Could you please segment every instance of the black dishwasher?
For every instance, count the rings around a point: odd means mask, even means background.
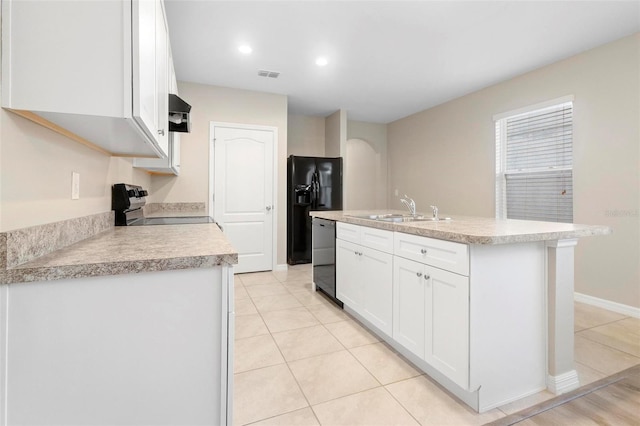
[[[333,301],[341,307],[343,307],[343,303],[336,298],[336,253],[335,248],[336,230],[335,221],[318,218],[313,218],[312,227],[312,251],[313,279],[316,286],[316,290],[322,291]]]

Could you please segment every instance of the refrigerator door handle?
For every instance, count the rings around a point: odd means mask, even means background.
[[[311,199],[311,206],[314,210],[315,209],[317,208],[318,200],[318,196],[319,188],[317,172],[312,173],[312,179],[311,186],[312,190]]]

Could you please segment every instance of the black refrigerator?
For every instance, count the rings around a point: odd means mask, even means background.
[[[308,211],[317,210],[342,210],[342,158],[305,157],[292,155],[288,157],[287,218],[287,262],[291,265],[311,262],[312,256],[312,221]]]

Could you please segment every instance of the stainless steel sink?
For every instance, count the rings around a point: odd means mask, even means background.
[[[428,221],[444,221],[451,220],[451,218],[436,218],[419,215],[414,216],[410,215],[402,214],[375,214],[373,215],[355,215],[351,217],[354,217],[364,219],[374,220],[386,222],[405,222]]]

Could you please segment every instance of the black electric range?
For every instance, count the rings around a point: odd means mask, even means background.
[[[146,198],[148,191],[137,185],[120,183],[112,185],[112,209],[115,213],[115,226],[136,226],[159,225],[192,224],[211,223],[215,223],[212,217],[206,216],[189,216],[167,217],[144,217],[143,208],[146,203]]]

